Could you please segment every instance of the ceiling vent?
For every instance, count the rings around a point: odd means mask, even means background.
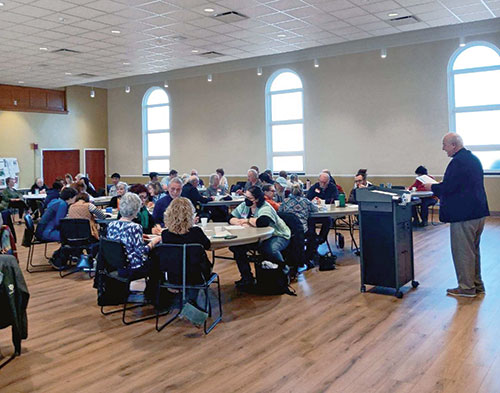
[[[201,53],[198,55],[205,58],[214,59],[212,58],[217,58],[222,56],[226,56],[224,54],[214,51],[210,51],[208,52]]]
[[[60,48],[62,49],[56,49],[58,50],[51,51],[51,53],[58,54],[78,54],[82,52],[70,49],[64,48]]]
[[[216,14],[212,16],[211,17],[221,22],[228,23],[233,23],[242,21],[249,18],[248,17],[248,16],[242,14],[235,11],[229,11],[222,13]]]
[[[420,21],[419,19],[412,15],[407,15],[409,16],[405,16],[393,18],[388,21],[387,21],[390,25],[395,27],[412,24],[419,23]]]
[[[88,73],[81,73],[76,75],[77,77],[86,78],[93,78],[97,77],[97,75]]]

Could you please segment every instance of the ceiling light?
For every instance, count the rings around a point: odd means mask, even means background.
[[[207,79],[208,82],[212,82],[212,74],[208,74]]]
[[[65,75],[72,75],[72,73],[70,72],[65,72]]]
[[[91,98],[95,98],[95,90],[92,88],[91,87],[90,96]]]
[[[206,8],[205,7],[204,12],[210,13],[214,12],[214,9],[212,8]]]
[[[58,17],[59,21],[63,22],[64,20],[65,22],[65,18],[63,17],[59,17],[59,19]]]
[[[49,49],[46,47],[40,47],[39,50],[42,51],[46,51]]]
[[[192,53],[197,53],[200,51],[196,49],[194,49],[193,48]]]
[[[0,7],[3,7],[5,4],[2,2],[0,2]]]
[[[131,89],[130,86],[126,86],[125,89],[125,91],[127,94],[130,93]]]
[[[132,63],[128,62],[124,62],[121,64],[125,65],[129,65]]]
[[[164,82],[164,87],[167,88],[168,88],[168,82],[166,79]]]
[[[286,36],[286,34],[278,34],[277,37],[280,38],[285,38]]]
[[[397,17],[399,14],[395,12],[391,12],[393,13],[389,13],[388,16],[389,17]]]
[[[464,37],[460,37],[459,45],[460,47],[464,47],[466,44],[465,39]]]
[[[122,32],[119,30],[111,30],[111,33],[114,34],[119,34]]]
[[[319,64],[318,59],[314,59],[314,67],[317,68],[319,67]]]
[[[257,70],[257,75],[260,76],[262,75],[262,67],[258,67]]]
[[[387,50],[386,48],[382,48],[380,54],[381,58],[385,59],[387,56]]]
[[[19,84],[23,84],[26,82],[22,81],[18,81]]]

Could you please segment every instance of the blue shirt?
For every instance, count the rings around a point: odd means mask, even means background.
[[[172,197],[168,194],[166,196],[158,200],[155,205],[154,208],[152,216],[155,224],[160,224],[163,228],[164,224],[164,214],[166,210],[172,201]]]
[[[58,198],[51,201],[48,206],[43,215],[36,229],[36,234],[37,238],[44,240],[54,240],[53,238],[49,239],[47,235],[48,234],[53,231],[59,231],[60,221],[67,216],[68,208],[68,204],[61,199]]]

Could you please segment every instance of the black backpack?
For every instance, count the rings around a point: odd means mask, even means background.
[[[263,267],[262,262],[255,262],[256,280],[257,282],[254,289],[255,293],[265,295],[276,295],[287,294],[292,296],[296,296],[295,291],[289,285],[289,279],[281,267],[275,269],[271,269]]]
[[[320,256],[319,261],[319,269],[320,271],[324,271],[335,270],[336,268],[336,261],[337,257],[329,252],[327,254]]]

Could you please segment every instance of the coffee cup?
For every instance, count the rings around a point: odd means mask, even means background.
[[[206,226],[208,222],[208,218],[206,217],[201,217],[200,222],[201,220],[201,225],[202,227],[206,227]]]
[[[340,201],[338,200],[336,200],[334,201],[335,207],[339,207],[340,205]]]

